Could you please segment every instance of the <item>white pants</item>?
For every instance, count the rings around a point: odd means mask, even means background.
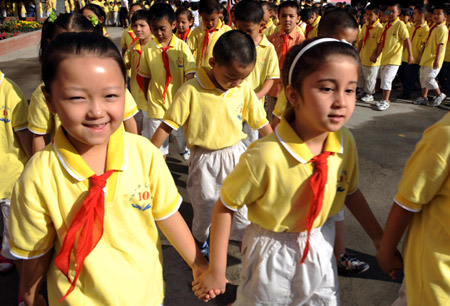
[[[0,199],[1,212],[2,216],[3,228],[3,237],[1,247],[1,255],[9,259],[14,260],[18,258],[13,257],[10,251],[9,238],[9,224],[10,204],[10,200],[8,199]]]
[[[309,252],[304,263],[300,264],[307,237],[306,231],[299,233],[292,233],[284,232],[278,233],[266,230],[258,225],[252,224],[247,227],[243,240],[243,247],[241,282],[237,291],[237,298],[232,306],[240,306],[255,305],[262,306],[275,305],[279,306],[284,305],[339,305],[339,288],[337,274],[336,261],[334,257],[333,250],[335,231],[335,222],[329,219],[321,228],[316,228],[311,231]]]
[[[219,197],[221,188],[224,180],[233,169],[238,162],[241,155],[246,149],[245,145],[239,141],[236,145],[218,150],[212,151],[201,148],[195,147],[191,149],[191,156],[189,162],[189,171],[187,181],[187,189],[193,209],[193,215],[192,230],[193,236],[200,242],[205,242],[208,238],[213,208]],[[230,239],[240,241],[242,238],[245,228],[249,223],[247,219],[247,208],[245,207],[234,213],[233,224]]]
[[[436,80],[437,76],[442,68],[433,69],[432,67],[421,67],[420,70],[420,82],[421,88],[425,88],[428,90],[432,90],[440,88]]]
[[[375,93],[375,89],[377,78],[379,72],[380,66],[361,66],[362,72],[362,76],[364,87],[365,94],[372,95]]]
[[[259,134],[258,130],[255,130],[250,127],[247,122],[244,122],[243,125],[243,129],[242,129],[245,134],[247,134],[247,138],[243,140],[243,142],[247,148],[251,143],[252,143],[257,140],[258,140],[259,136]]]
[[[391,90],[392,88],[392,83],[394,79],[399,68],[399,66],[395,65],[383,65],[385,66],[380,66],[380,70],[381,84],[380,86],[382,90]]]

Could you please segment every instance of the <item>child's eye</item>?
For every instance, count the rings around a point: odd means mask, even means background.
[[[347,89],[346,92],[348,94],[352,94],[356,91],[353,89]]]
[[[332,92],[333,90],[333,88],[329,87],[321,87],[320,90],[324,92]]]
[[[69,97],[69,100],[74,102],[78,102],[79,101],[84,100],[84,98],[80,96],[72,96],[74,97]]]
[[[118,95],[114,94],[108,94],[110,95],[106,95],[105,98],[110,99],[114,99],[118,97]]]

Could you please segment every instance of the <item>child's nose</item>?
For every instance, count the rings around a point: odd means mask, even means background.
[[[103,103],[97,99],[93,99],[90,103],[89,112],[88,111],[88,116],[92,118],[100,118],[103,116],[104,112]]]

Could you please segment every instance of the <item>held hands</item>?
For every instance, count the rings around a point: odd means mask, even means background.
[[[216,273],[209,268],[197,278],[194,277],[194,281],[192,283],[192,290],[197,297],[205,302],[207,302],[212,299],[221,294],[225,293],[225,288],[228,281],[222,273]]]
[[[377,257],[378,263],[381,268],[385,273],[389,274],[392,279],[396,279],[397,271],[401,268],[403,267],[403,260],[401,255],[399,251],[395,250],[394,252],[390,252],[385,250],[382,247],[377,253]]]

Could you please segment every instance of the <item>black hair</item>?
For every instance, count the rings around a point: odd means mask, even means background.
[[[293,1],[285,1],[281,3],[278,8],[278,14],[280,14],[281,10],[284,8],[294,8],[296,11],[298,16],[299,14],[299,6],[297,2]]]
[[[234,17],[236,21],[249,22],[254,23],[259,25],[263,19],[264,12],[263,11],[261,4],[255,1],[251,1],[250,0],[246,1],[242,1],[238,3],[235,7],[236,8]]]
[[[149,15],[147,11],[148,10],[142,9],[137,11],[132,15],[131,23],[133,24],[137,21],[140,20],[144,20],[149,26]]]
[[[42,27],[41,36],[39,55],[39,61],[42,62],[42,55],[44,51],[48,45],[55,37],[58,29],[64,30],[66,32],[94,32],[102,36],[102,30],[100,26],[94,27],[90,21],[86,19],[83,15],[79,14],[72,14],[66,13],[64,14],[60,14],[52,23],[49,18],[45,21]]]
[[[230,18],[227,8],[225,6],[221,5],[221,9],[220,12],[223,16],[223,22],[226,24],[230,23],[229,22],[229,18]]]
[[[350,44],[338,41],[327,41],[319,44],[306,51],[296,63],[292,73],[290,85],[294,87],[299,94],[302,95],[302,85],[305,78],[313,73],[321,67],[327,60],[332,59],[337,55],[341,55],[350,57],[354,59],[358,66],[360,66],[360,58],[356,49]],[[307,39],[303,43],[294,46],[287,52],[281,72],[282,80],[285,88],[288,85],[289,71],[294,60],[300,51],[311,43],[321,38],[315,37],[317,38]],[[287,113],[291,112],[288,107],[286,111],[286,116],[288,120],[292,120],[292,115]]]
[[[375,11],[374,12],[375,14],[379,14],[380,10],[379,6],[372,4],[371,4],[366,7],[366,11],[369,10]]]
[[[136,6],[140,6],[142,8],[140,9],[145,9],[145,5],[140,2],[134,2],[129,8],[130,11],[132,7]]]
[[[179,7],[175,13],[177,19],[179,15],[185,14],[187,17],[188,21],[193,21],[194,19],[194,17],[191,11],[188,9],[182,6],[180,7]]]
[[[413,13],[411,9],[407,8],[403,8],[401,11],[401,15],[407,16],[411,17]]]
[[[220,11],[221,6],[217,0],[200,0],[199,3],[199,13],[202,14],[202,13],[209,14],[217,13],[217,15]]]
[[[148,18],[150,21],[155,20],[167,19],[171,25],[175,20],[175,14],[173,9],[169,4],[159,2],[161,3],[156,3],[151,6],[148,12]]]
[[[342,9],[335,9],[328,12],[322,17],[318,26],[318,37],[337,37],[340,32],[345,29],[349,28],[359,30],[358,24],[355,18],[351,14],[346,11]]]
[[[447,17],[448,13],[448,8],[443,4],[437,4],[433,6],[432,12],[434,12],[434,10],[439,9],[439,10],[443,10],[444,15],[446,15]]]
[[[83,14],[83,12],[86,8],[87,9],[93,12],[99,19],[103,17],[103,22],[101,22],[98,19],[100,27],[104,28],[106,20],[106,15],[104,10],[98,5],[91,3],[90,3],[85,6],[82,9],[80,13]]]
[[[254,42],[250,36],[243,32],[238,30],[231,30],[220,36],[213,49],[213,56],[216,62],[221,65],[229,65],[233,60],[237,62],[242,67],[246,67],[250,65],[254,65],[256,60],[256,48]]]
[[[46,89],[49,93],[51,89],[51,84],[57,76],[58,69],[61,62],[71,56],[77,56],[94,55],[100,58],[111,58],[118,64],[125,82],[126,76],[125,66],[119,51],[113,42],[108,38],[99,35],[95,33],[84,32],[76,33],[69,32],[60,34],[51,42],[42,55],[42,60],[41,75]]]
[[[393,3],[387,4],[386,8],[392,6],[397,7],[398,11],[401,12],[402,8],[400,4],[396,2],[391,2]]]
[[[267,1],[260,1],[259,3],[263,9],[265,7],[268,11],[273,10],[273,6]]]
[[[419,14],[421,14],[426,15],[428,11],[427,10],[426,6],[423,4],[419,4],[421,5],[416,5],[414,9],[414,10],[418,10]]]
[[[311,8],[310,7],[306,7],[308,8],[303,9],[300,13],[301,20],[304,21],[308,20],[309,19],[313,16],[313,12]]]

